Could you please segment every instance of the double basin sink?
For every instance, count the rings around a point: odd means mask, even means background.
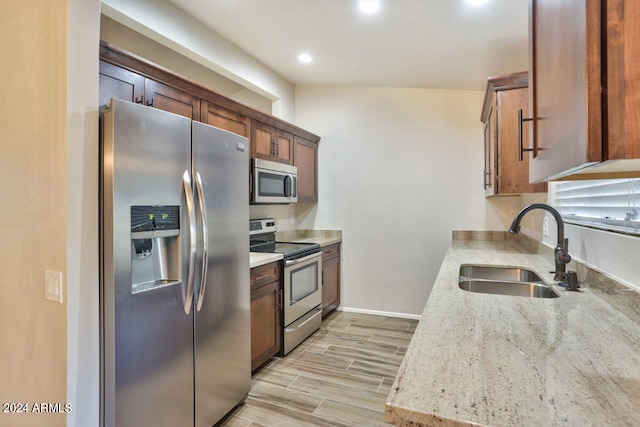
[[[540,298],[556,298],[560,296],[553,288],[546,284],[538,274],[528,268],[508,266],[476,265],[465,264],[460,266],[459,277],[459,287],[466,291],[479,293],[529,297]]]

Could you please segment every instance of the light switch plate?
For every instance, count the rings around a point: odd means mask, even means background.
[[[62,286],[62,272],[55,271],[49,270],[45,270],[45,299],[56,302],[63,303]]]

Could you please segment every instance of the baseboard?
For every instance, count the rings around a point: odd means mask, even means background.
[[[340,306],[335,310],[340,311],[373,315],[390,317],[401,318],[407,319],[420,320],[421,316],[417,315],[402,313],[389,312],[373,310],[361,309],[356,308],[344,307]]]

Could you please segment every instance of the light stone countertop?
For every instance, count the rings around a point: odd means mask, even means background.
[[[301,243],[317,243],[324,247],[333,244],[342,242],[342,230],[289,230],[291,231],[276,232],[276,240],[281,241]]]
[[[283,241],[303,243],[317,243],[324,247],[336,243],[342,242],[342,232],[339,230],[291,230],[293,231],[276,232],[276,241]],[[283,254],[266,253],[250,252],[250,268],[253,268],[283,259]]]
[[[283,259],[283,255],[279,253],[268,253],[250,252],[250,268],[258,267],[259,266],[268,264],[272,262],[278,261]]]
[[[454,240],[446,255],[423,313],[387,400],[384,420],[399,426],[640,426],[640,324],[636,315],[626,315],[587,283],[579,292],[560,291],[560,298],[545,299],[471,293],[458,288],[459,266],[463,264],[513,265],[531,268],[551,283],[549,272],[553,267],[553,252],[539,254],[511,241],[458,241]]]

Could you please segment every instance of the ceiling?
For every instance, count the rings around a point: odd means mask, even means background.
[[[320,84],[484,90],[487,76],[497,75],[526,70],[528,66],[528,0],[491,0],[482,6],[470,6],[463,0],[381,0],[381,10],[375,15],[364,15],[358,11],[357,0],[169,0],[174,4],[199,20],[294,84]],[[314,63],[304,65],[297,60],[297,55],[306,51],[314,57]]]

